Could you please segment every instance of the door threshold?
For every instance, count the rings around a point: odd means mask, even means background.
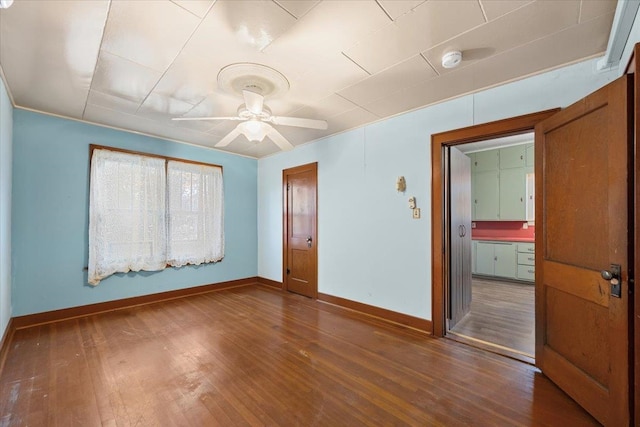
[[[520,351],[493,343],[468,336],[451,331],[447,331],[445,338],[473,347],[523,362],[535,366],[535,356]]]

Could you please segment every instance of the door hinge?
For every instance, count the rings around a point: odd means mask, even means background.
[[[287,183],[287,187],[286,188],[288,192],[290,189],[290,185],[291,184]]]
[[[286,274],[289,275],[290,274],[290,270],[288,267],[286,270]]]

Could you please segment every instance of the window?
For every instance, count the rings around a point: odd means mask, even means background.
[[[91,164],[89,238],[89,284],[96,285],[103,279],[117,272],[162,270],[168,265],[178,267],[186,265],[221,261],[224,256],[223,197],[222,167],[200,164],[139,154],[103,149],[93,149]]]
[[[220,168],[196,164],[168,161],[168,241],[168,265],[178,267],[188,264],[198,265],[202,263],[220,261],[224,254],[224,240],[217,237],[223,234],[222,172]]]

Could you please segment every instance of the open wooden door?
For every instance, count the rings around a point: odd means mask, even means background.
[[[540,123],[535,127],[536,210],[536,364],[546,375],[605,426],[628,426],[630,421],[630,357],[629,338],[630,312],[629,263],[633,246],[630,242],[632,227],[629,216],[633,164],[629,154],[632,141],[632,81],[627,75],[619,79]]]
[[[471,167],[470,158],[455,147],[449,147],[449,210],[450,214],[449,225],[449,239],[451,251],[450,258],[450,273],[448,327],[452,328],[469,312],[472,299],[471,246]]]
[[[283,235],[283,276],[284,288],[289,291],[317,299],[317,164],[315,163],[283,170],[283,192],[284,196]]]

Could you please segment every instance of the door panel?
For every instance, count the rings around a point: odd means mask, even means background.
[[[536,238],[536,363],[543,372],[604,425],[629,425],[629,310],[628,267],[629,258],[628,177],[628,152],[631,141],[630,117],[631,109],[629,91],[632,82],[625,76],[540,123],[536,127],[536,224],[539,228]],[[611,296],[611,283],[601,277],[600,270],[609,270],[612,263],[622,265],[622,298]]]
[[[471,164],[470,158],[455,147],[451,147],[449,156],[450,162],[450,223],[449,238],[451,243],[450,270],[449,327],[451,328],[469,312],[472,298],[471,267]]]
[[[283,277],[285,288],[289,291],[313,298],[317,298],[317,214],[317,163],[283,170],[284,196],[284,238]]]

